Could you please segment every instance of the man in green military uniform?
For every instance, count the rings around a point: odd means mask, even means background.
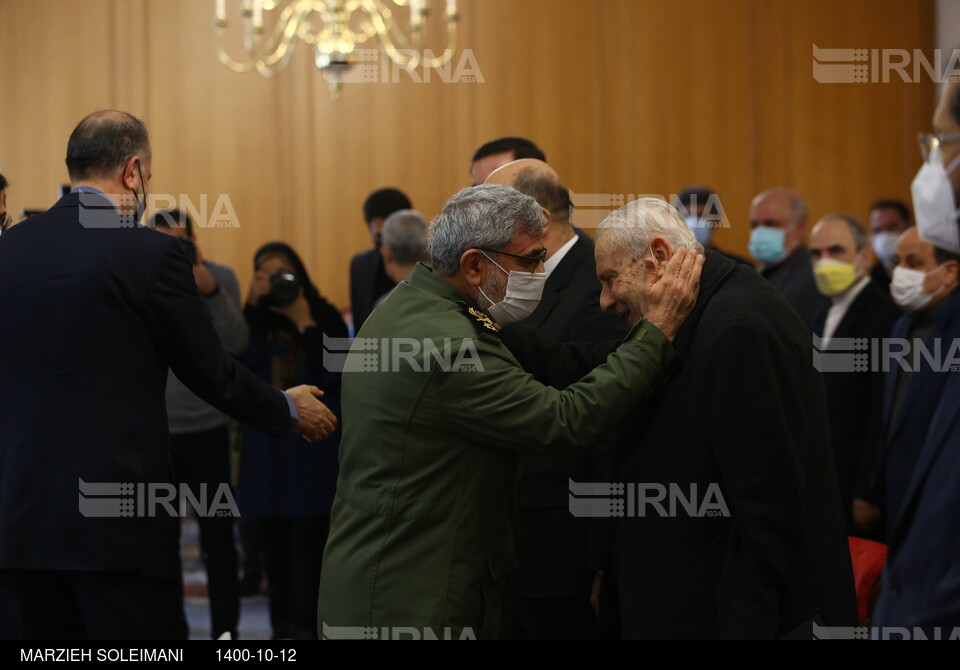
[[[522,318],[536,306],[542,286],[543,231],[546,221],[536,201],[506,186],[480,186],[455,194],[431,228],[431,268],[418,265],[409,283],[401,283],[365,324],[358,337],[376,339],[384,355],[379,370],[344,375],[340,477],[323,564],[319,606],[321,637],[507,637],[511,630],[517,486],[523,452],[588,445],[636,408],[653,391],[673,356],[670,340],[695,304],[703,256],[680,249],[659,277],[645,278],[639,258],[620,281],[634,282],[645,309],[619,348],[583,380],[561,391],[541,384],[523,370],[499,339],[498,327]]]

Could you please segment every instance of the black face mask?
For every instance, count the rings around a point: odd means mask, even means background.
[[[146,192],[142,173],[141,164],[138,160],[137,168],[138,166],[138,174],[140,179],[142,194],[142,201],[134,189],[132,191],[137,202],[136,214],[134,216],[134,223],[139,225],[145,212],[146,208],[147,195]]]

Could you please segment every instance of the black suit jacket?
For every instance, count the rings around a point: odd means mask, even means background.
[[[890,438],[915,453],[899,457],[908,459],[910,464],[892,475],[907,478],[888,542],[890,547],[883,575],[883,584],[874,622],[877,626],[925,627],[929,636],[936,625],[947,631],[960,624],[960,582],[957,577],[960,560],[960,517],[957,513],[960,505],[960,376],[949,364],[937,374],[924,362],[924,371],[912,384]],[[941,337],[943,363],[956,356],[954,347],[960,338],[960,292],[955,290],[936,323],[929,342]],[[895,336],[907,337],[913,320],[905,316],[895,327]],[[898,379],[891,374],[888,390],[894,394]],[[900,365],[893,363],[893,369],[900,370]],[[939,385],[933,377],[943,378]],[[912,434],[913,443],[905,442]]]
[[[396,284],[386,272],[382,257],[378,248],[374,248],[354,256],[351,262],[350,271],[351,310],[353,319],[354,333],[358,333],[361,327],[373,310],[377,300],[392,289]]]
[[[663,517],[652,503],[640,505],[639,495],[656,498],[656,488],[637,489],[634,509],[646,514],[615,518],[613,550],[622,634],[628,638],[774,637],[782,635],[819,613],[828,626],[850,626],[856,623],[856,607],[850,558],[830,449],[824,388],[820,374],[813,368],[811,335],[781,296],[751,268],[710,252],[703,273],[697,306],[673,342],[679,361],[648,404],[622,427],[613,481],[639,485],[677,486],[687,498],[695,485],[700,504],[711,484],[717,484],[731,516],[698,516],[675,504],[676,513],[669,517],[669,498],[661,502],[668,515]],[[534,369],[548,377],[556,359],[567,367],[595,365],[605,359],[603,346],[551,347],[544,341],[503,339],[527,369]],[[611,607],[612,593],[600,601]]]
[[[874,460],[883,438],[883,409],[884,375],[881,369],[874,370],[824,373],[831,439],[842,502],[848,524],[852,521],[851,506],[853,497],[865,497]],[[864,338],[874,341],[889,337],[894,324],[902,313],[889,296],[872,282],[866,286],[852,303],[836,328],[833,339]],[[814,335],[822,338],[829,307],[819,313],[814,325]],[[850,351],[850,347],[834,347],[839,351]]]
[[[602,529],[592,520],[573,517],[568,511],[569,479],[579,482],[609,481],[609,444],[605,452],[602,445],[588,450],[563,451],[547,454],[532,454],[525,457],[519,491],[520,515],[518,546],[518,595],[525,598],[583,597],[585,605],[594,573],[603,563]],[[553,340],[564,342],[574,340],[597,342],[622,339],[628,329],[626,322],[618,316],[602,312],[599,306],[600,284],[596,275],[593,239],[578,229],[578,242],[568,251],[546,281],[540,305],[522,324],[534,328]]]
[[[887,542],[893,547],[897,538],[893,533],[900,527],[901,517],[911,515],[914,511],[904,506],[918,476],[915,471],[934,426],[943,421],[937,421],[937,415],[942,413],[941,404],[949,406],[947,391],[950,380],[958,375],[949,364],[942,370],[931,367],[930,362],[924,355],[918,354],[916,342],[909,342],[909,352],[905,361],[916,373],[909,386],[898,413],[894,417],[894,407],[903,370],[900,363],[892,360],[888,362],[889,370],[885,375],[883,408],[884,440],[876,460],[871,499],[883,509]],[[928,351],[936,352],[936,342],[940,342],[941,358],[936,362],[946,363],[957,354],[951,353],[960,335],[960,292],[955,291],[943,307],[924,343]],[[892,326],[891,337],[902,342],[910,337],[918,315],[905,314]],[[952,446],[955,454],[958,446],[955,442]]]
[[[810,330],[812,330],[816,317],[825,306],[829,306],[829,300],[821,294],[817,288],[812,269],[811,257],[808,248],[804,246],[794,251],[791,255],[776,264],[763,267],[760,272],[786,299],[793,307]]]
[[[892,279],[882,262],[877,262],[870,271],[870,276],[876,287],[889,297],[890,294],[890,287]]]
[[[148,485],[173,483],[164,396],[168,367],[200,397],[223,412],[277,435],[291,427],[290,407],[282,393],[264,384],[224,352],[209,314],[198,294],[192,270],[176,239],[142,227],[121,227],[117,212],[102,196],[84,195],[85,203],[97,203],[102,209],[81,208],[80,194],[69,194],[49,210],[9,230],[0,241],[0,568],[134,572],[179,579],[178,519],[158,509],[154,517],[145,516]],[[133,501],[133,517],[91,510],[79,494],[79,482],[133,484],[131,495],[115,489],[107,498]]]

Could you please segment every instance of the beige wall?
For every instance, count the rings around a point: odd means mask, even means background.
[[[732,226],[717,235],[720,245],[744,254],[749,231],[745,218],[751,196],[763,188],[790,184],[809,196],[812,218],[838,209],[864,218],[871,199],[907,196],[919,160],[914,134],[928,127],[934,96],[932,83],[820,84],[811,77],[811,47],[933,49],[933,0],[670,0],[462,0],[461,47],[472,49],[485,83],[415,83],[404,75],[398,83],[350,84],[336,103],[304,51],[277,80],[231,73],[217,61],[211,25],[213,2],[198,0],[0,0],[0,169],[10,180],[9,209],[49,207],[66,176],[62,160],[69,131],[84,114],[99,108],[120,107],[145,118],[155,146],[153,192],[191,196],[229,194],[242,228],[200,230],[200,242],[207,256],[235,266],[246,291],[253,251],[268,239],[285,239],[301,252],[321,291],[340,307],[348,307],[348,258],[371,244],[359,213],[364,196],[377,187],[392,185],[406,190],[418,208],[431,218],[450,194],[468,184],[469,157],[479,143],[511,133],[535,139],[574,192],[589,194],[671,194],[693,181],[718,189]]]

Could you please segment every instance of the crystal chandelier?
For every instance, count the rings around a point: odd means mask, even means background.
[[[342,86],[342,75],[359,62],[355,53],[359,46],[375,38],[383,51],[394,64],[411,71],[419,67],[440,68],[450,62],[456,47],[456,32],[458,16],[456,0],[445,0],[444,20],[447,30],[447,44],[441,56],[435,56],[424,48],[431,0],[242,0],[239,13],[246,59],[236,60],[225,51],[224,40],[228,27],[226,0],[216,0],[214,28],[217,36],[219,61],[234,72],[245,73],[255,70],[265,77],[272,77],[283,71],[289,63],[298,43],[305,42],[314,48],[315,63],[329,82],[332,96],[337,99]],[[390,5],[409,10],[408,34],[403,32],[397,23]]]

